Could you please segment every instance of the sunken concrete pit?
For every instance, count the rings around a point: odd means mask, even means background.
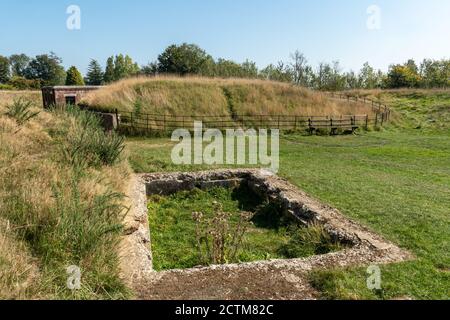
[[[336,267],[363,266],[400,262],[412,259],[412,255],[359,224],[347,218],[338,211],[317,201],[285,180],[263,170],[241,170],[222,170],[191,173],[163,173],[137,175],[130,185],[129,195],[132,202],[130,211],[126,219],[126,235],[122,243],[121,264],[124,278],[135,291],[139,299],[317,299],[317,292],[311,286],[307,278],[307,273],[312,270]],[[293,217],[303,225],[320,224],[334,240],[347,244],[343,250],[326,254],[296,259],[270,260],[237,264],[218,265],[188,269],[172,270],[157,272],[152,267],[151,239],[147,213],[147,195],[169,195],[180,191],[218,187],[236,187],[244,182],[255,193],[279,204],[285,214]]]

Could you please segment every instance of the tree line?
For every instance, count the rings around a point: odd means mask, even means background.
[[[359,71],[343,71],[338,61],[320,63],[316,68],[312,67],[305,56],[299,51],[292,53],[288,61],[281,61],[276,64],[271,64],[262,69],[258,68],[255,62],[248,60],[242,63],[220,58],[215,59],[197,45],[184,43],[180,45],[172,45],[166,48],[155,61],[140,67],[130,56],[121,54],[109,57],[104,70],[99,61],[93,59],[90,63],[85,78],[74,65],[66,71],[62,65],[62,59],[53,53],[40,55],[32,58],[24,54],[15,54],[8,57],[0,56],[0,88],[37,89],[43,86],[60,85],[103,85],[129,77],[140,75],[154,76],[161,74],[172,74],[181,76],[196,75],[207,77],[263,79],[285,82],[314,89],[331,91],[351,89],[400,88],[445,88],[450,87],[450,59],[439,60],[425,59],[418,65],[412,58],[403,64],[392,64],[386,73],[371,67],[369,63],[365,63]]]

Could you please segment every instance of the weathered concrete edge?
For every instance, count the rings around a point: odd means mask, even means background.
[[[151,182],[168,179],[185,188],[192,188],[203,181],[216,181],[220,183],[224,180],[243,179],[252,179],[254,184],[258,184],[268,196],[276,196],[282,201],[288,204],[294,215],[301,215],[307,213],[309,221],[317,221],[340,234],[345,238],[354,240],[356,245],[350,249],[328,254],[299,259],[288,259],[224,265],[190,269],[164,271],[158,274],[182,272],[201,272],[207,269],[214,269],[231,270],[238,268],[268,267],[275,268],[292,268],[308,270],[318,267],[332,264],[341,267],[362,265],[370,263],[382,264],[405,261],[413,259],[413,255],[407,251],[388,241],[379,235],[360,224],[348,218],[336,209],[326,205],[308,195],[286,180],[257,169],[236,169],[232,170],[217,170],[186,173],[166,173],[144,174],[140,175],[142,181],[148,186]],[[170,187],[176,189],[176,185]]]
[[[141,178],[137,175],[133,175],[129,182],[127,189],[127,193],[129,210],[124,219],[125,230],[124,235],[121,240],[119,252],[119,262],[121,270],[121,276],[126,284],[132,286],[132,283],[140,279],[149,277],[152,272],[153,274],[152,255],[150,241],[150,233],[148,221],[147,199],[146,194],[145,185]]]

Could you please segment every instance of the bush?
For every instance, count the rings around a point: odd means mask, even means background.
[[[215,214],[213,218],[205,220],[202,212],[193,212],[192,217],[196,224],[196,245],[201,259],[204,264],[225,264],[236,260],[236,256],[238,252],[243,244],[243,239],[250,224],[250,220],[254,214],[247,212],[239,212],[239,223],[233,228],[229,225],[232,214],[222,210],[222,205],[218,203],[214,203],[214,207]]]
[[[14,90],[14,87],[12,85],[8,84],[0,84],[0,90]]]
[[[15,119],[18,125],[22,125],[39,114],[39,112],[34,112],[31,110],[34,106],[32,101],[23,99],[24,98],[19,98],[14,100],[14,102],[10,105],[6,106],[7,111],[6,114],[8,116]]]
[[[340,248],[340,244],[333,241],[328,233],[323,228],[320,224],[302,228],[296,228],[291,231],[291,240],[279,250],[288,258],[295,258],[328,253],[334,251],[338,251]]]
[[[9,85],[14,89],[23,90],[36,90],[40,89],[41,85],[39,80],[27,79],[22,77],[16,76],[15,76],[9,81]]]
[[[114,165],[119,159],[125,147],[124,142],[124,138],[115,133],[105,133],[100,124],[100,120],[98,116],[91,112],[81,110],[77,107],[69,106],[67,112],[75,121],[74,129],[68,135],[64,144],[63,151],[66,161],[77,167],[91,166],[96,167],[103,165]]]

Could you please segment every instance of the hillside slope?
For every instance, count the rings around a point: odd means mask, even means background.
[[[147,113],[152,114],[181,115],[231,115],[235,114],[256,115],[264,114],[273,115],[357,115],[371,114],[372,110],[368,106],[361,104],[350,104],[344,101],[333,101],[320,93],[287,84],[260,80],[194,78],[158,77],[156,78],[135,78],[120,81],[92,93],[86,97],[84,103],[97,109]]]
[[[357,90],[345,92],[351,96],[368,97],[376,101],[380,101],[384,104],[386,104],[394,111],[394,123],[402,128],[419,129],[431,132],[435,130],[446,131],[450,130],[450,89],[432,89],[428,90],[422,89],[400,89],[398,90]]]
[[[38,299],[42,298],[59,299],[73,298],[80,299],[119,298],[127,296],[127,290],[119,278],[118,245],[122,231],[123,201],[123,186],[130,173],[128,165],[124,158],[113,159],[104,157],[110,152],[114,135],[106,135],[92,116],[76,109],[65,111],[45,111],[37,107],[26,108],[26,100],[5,103],[6,97],[0,105],[0,299]],[[80,267],[82,274],[81,290],[72,291],[67,288],[67,269],[70,265]],[[40,113],[27,120],[35,111]],[[22,93],[29,98],[29,92]],[[22,110],[29,111],[28,116]]]

